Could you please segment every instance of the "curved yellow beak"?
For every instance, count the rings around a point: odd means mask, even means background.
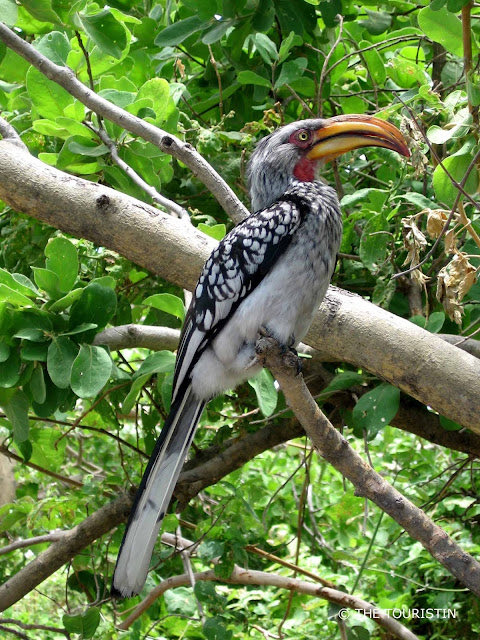
[[[325,125],[314,132],[314,147],[306,154],[308,159],[313,160],[321,159],[327,162],[346,152],[362,147],[377,146],[393,150],[406,157],[410,157],[410,153],[403,136],[395,126],[388,122],[372,116],[357,114],[346,114],[325,119]]]

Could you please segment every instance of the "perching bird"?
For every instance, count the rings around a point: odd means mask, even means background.
[[[226,235],[206,262],[193,295],[182,332],[176,361],[171,408],[142,479],[124,536],[114,573],[112,594],[125,597],[137,594],[144,586],[155,542],[203,409],[208,400],[257,373],[261,367],[255,356],[255,347],[259,329],[265,329],[283,345],[295,346],[303,338],[330,282],[340,244],[342,225],[340,209],[335,191],[316,178],[318,165],[343,153],[360,147],[377,146],[388,148],[408,157],[409,152],[401,133],[392,125],[379,119],[362,115],[346,115],[327,119],[305,120],[286,125],[260,141],[252,155],[248,168],[249,186],[253,213]]]

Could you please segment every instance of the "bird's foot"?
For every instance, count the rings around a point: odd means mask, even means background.
[[[295,368],[297,376],[302,372],[302,365],[297,351],[293,346],[295,343],[294,335],[290,336],[286,344],[280,341],[271,330],[263,326],[258,330],[258,337],[255,350],[257,360],[265,364],[265,360],[269,353],[274,353],[282,359],[289,368]]]

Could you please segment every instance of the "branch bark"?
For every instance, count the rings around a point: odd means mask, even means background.
[[[0,141],[0,198],[14,208],[75,236],[82,237],[114,250],[143,267],[186,289],[193,289],[204,262],[215,245],[215,241],[188,225],[130,197],[103,186],[66,174],[46,165],[7,141]],[[358,296],[330,286],[325,300],[315,317],[305,342],[335,361],[347,361],[387,380],[426,405],[462,425],[480,434],[480,396],[475,392],[480,374],[480,361],[411,323],[379,308]]]
[[[471,556],[465,552],[439,527],[421,510],[390,485],[376,472],[351,448],[346,440],[333,426],[319,408],[308,391],[302,376],[297,374],[298,359],[290,353],[283,354],[277,343],[270,338],[261,338],[257,344],[257,355],[272,372],[279,383],[289,405],[302,425],[319,454],[355,486],[355,495],[366,497],[371,500],[390,516],[416,540],[420,542],[438,562],[476,595],[480,597],[480,564]]]
[[[195,573],[194,578],[196,582],[203,581],[212,581],[231,584],[238,584],[256,586],[271,586],[321,598],[346,608],[361,612],[395,637],[401,640],[418,640],[417,636],[411,632],[403,625],[393,618],[389,617],[387,613],[368,602],[339,590],[323,586],[307,581],[255,570],[249,570],[235,566],[229,578],[220,578],[211,570]],[[166,579],[161,582],[135,609],[126,620],[119,625],[119,629],[127,630],[133,623],[157,598],[170,589],[185,585],[190,585],[190,577],[187,573]]]

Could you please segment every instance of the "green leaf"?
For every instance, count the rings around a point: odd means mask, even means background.
[[[91,607],[82,615],[74,615],[64,614],[62,619],[65,627],[70,633],[80,634],[82,640],[87,640],[93,637],[100,622],[100,610],[96,607]]]
[[[35,342],[27,341],[22,344],[20,351],[21,360],[26,361],[37,361],[46,362],[47,356],[48,342]]]
[[[361,53],[366,63],[369,72],[374,82],[380,85],[383,85],[386,79],[385,61],[376,49],[371,49]],[[372,44],[368,41],[364,40],[359,43],[359,48],[364,48]]]
[[[460,19],[455,15],[443,7],[435,11],[429,7],[425,7],[418,12],[418,24],[427,37],[434,41],[439,43],[449,52],[463,59],[462,23]]]
[[[191,16],[191,17],[175,22],[164,29],[155,37],[155,45],[158,47],[175,46],[179,44],[192,34],[207,27],[209,23],[202,20],[197,16]]]
[[[84,288],[79,299],[72,304],[70,318],[70,327],[73,329],[78,326],[87,323],[95,324],[100,329],[104,328],[116,311],[116,296],[114,291],[110,288],[95,282],[92,282]]]
[[[168,82],[163,78],[152,78],[144,83],[139,89],[136,100],[141,100],[146,98],[150,100],[156,115],[155,123],[159,125],[165,121],[168,116],[172,113],[175,107],[174,103],[170,95],[170,87]]]
[[[307,65],[307,58],[296,58],[298,59],[286,62],[281,67],[279,76],[275,83],[275,88],[277,89],[284,85],[289,85],[301,77]]]
[[[399,407],[400,397],[400,393],[399,389],[387,383],[383,383],[365,394],[359,399],[352,412],[352,416],[354,427],[360,430],[366,430],[370,437],[374,437],[379,430],[388,425],[395,416]]]
[[[68,293],[63,297],[57,300],[52,304],[48,307],[51,312],[61,312],[69,307],[77,300],[81,297],[84,288],[78,288],[73,290]]]
[[[0,301],[5,301],[15,306],[20,307],[28,307],[33,306],[32,300],[24,295],[4,284],[0,284]]]
[[[33,426],[30,430],[29,440],[34,444],[30,461],[44,468],[58,471],[65,458],[65,450],[68,438],[61,438],[58,429],[52,428],[43,425],[40,427]]]
[[[13,390],[0,390],[0,405],[3,409],[12,428],[13,436],[15,442],[20,443],[28,440],[29,430],[29,425],[28,414],[29,402],[25,393],[19,389]]]
[[[347,389],[355,385],[361,385],[363,382],[363,376],[359,373],[347,371],[348,372],[341,372],[335,375],[335,376],[324,389],[322,392],[322,397],[327,394],[328,395],[336,391],[340,390]]]
[[[372,11],[365,7],[365,11],[369,17],[365,20],[358,21],[359,23],[367,29],[367,31],[373,35],[379,35],[385,32],[390,26],[392,22],[392,17],[390,13],[384,12]]]
[[[51,0],[22,0],[22,5],[37,21],[46,22],[61,23],[61,20],[57,13],[52,9]]]
[[[275,8],[272,0],[263,0],[257,3],[255,12],[252,17],[252,26],[255,31],[260,32],[266,31],[270,28],[275,17]]]
[[[185,310],[183,302],[179,297],[168,293],[163,293],[161,294],[155,294],[146,298],[143,302],[143,304],[160,310],[175,316],[183,321],[185,314]]]
[[[394,197],[404,200],[413,204],[420,209],[424,209],[429,208],[431,209],[438,208],[438,205],[431,200],[419,193],[413,192],[408,192],[410,193],[400,194]]]
[[[43,74],[32,66],[28,71],[26,77],[26,88],[35,108],[40,115],[48,119],[53,119],[58,116],[63,116],[67,106],[73,104],[74,98],[64,89],[54,82],[50,80]]]
[[[433,185],[437,199],[452,207],[458,192],[455,186],[454,186],[441,165],[437,165],[433,174]],[[457,182],[461,182],[473,158],[473,152],[460,155],[455,154],[444,159],[442,164]],[[468,178],[464,188],[468,193],[473,194],[476,192],[479,182],[478,170],[474,167]]]
[[[32,267],[35,282],[39,289],[46,292],[50,298],[54,299],[58,298],[61,294],[59,287],[59,279],[57,274],[48,269],[36,267]]]
[[[33,45],[37,50],[54,63],[61,66],[65,66],[68,55],[71,49],[69,41],[65,34],[58,31],[52,31],[44,36],[37,42]]]
[[[30,381],[30,388],[32,395],[34,401],[42,405],[46,398],[46,388],[44,375],[42,366],[39,365],[34,367]]]
[[[441,312],[434,312],[430,314],[424,328],[432,333],[438,333],[442,328],[445,321],[445,313]]]
[[[167,591],[164,595],[165,604],[167,611],[171,614],[178,614],[190,617],[190,616],[194,615],[197,609],[196,601],[190,588],[186,587],[180,587]]]
[[[273,63],[278,59],[278,52],[275,43],[264,33],[255,33],[251,38],[258,52],[266,64],[270,66]]]
[[[274,379],[270,372],[266,369],[262,369],[256,376],[248,380],[249,384],[255,391],[260,410],[265,417],[272,415],[277,405],[278,397],[278,393],[274,383]]]
[[[78,272],[78,256],[77,251],[72,242],[65,238],[61,237],[55,237],[50,239],[44,251],[46,258],[46,268],[55,273],[58,277],[58,287],[62,293],[66,293],[70,291],[77,278]]]
[[[321,16],[327,28],[334,28],[337,24],[336,15],[343,15],[342,4],[342,0],[328,0],[319,3],[319,8]]]
[[[448,123],[448,128],[444,128],[434,125],[429,128],[427,132],[427,135],[430,141],[435,144],[443,144],[449,140],[465,136],[469,131],[472,120],[472,116],[469,112],[468,108],[464,108],[457,112],[452,120]]]
[[[396,84],[404,88],[410,88],[427,84],[429,80],[428,76],[421,66],[410,60],[399,57],[394,57],[389,62],[387,69],[389,75]]]
[[[72,153],[84,156],[91,157],[98,157],[105,155],[109,153],[109,148],[104,144],[98,144],[92,141],[85,139],[82,143],[77,135],[73,139],[71,138],[68,143],[68,148]]]
[[[220,40],[225,34],[233,25],[233,21],[229,20],[220,20],[215,24],[203,34],[201,41],[206,45],[210,45]]]
[[[249,85],[258,85],[270,88],[271,84],[269,80],[252,71],[242,71],[238,73],[237,79],[240,84]]]
[[[15,386],[18,382],[20,378],[20,369],[21,363],[19,354],[17,350],[12,350],[9,355],[8,359],[3,362],[0,368],[0,387],[5,388],[9,388]]]
[[[68,331],[64,331],[61,335],[68,336],[75,335],[81,333],[82,333],[91,329],[96,329],[98,325],[94,323],[83,323]]]
[[[136,378],[132,384],[130,390],[125,398],[122,403],[122,409],[123,413],[128,415],[133,408],[137,400],[139,394],[144,385],[149,379],[151,376],[150,372]]]
[[[447,0],[447,7],[449,11],[455,13],[459,12],[462,8],[468,4],[469,4],[470,0]]]
[[[222,240],[226,233],[226,228],[225,224],[221,223],[222,224],[208,225],[203,223],[199,223],[197,228],[204,233],[209,236],[219,241]]]
[[[20,274],[12,274],[5,270],[0,268],[0,283],[5,285],[11,289],[25,296],[33,298],[38,294],[38,292],[32,282],[27,277]]]
[[[279,51],[278,56],[278,63],[280,64],[284,62],[289,56],[291,51],[294,46],[300,46],[303,42],[302,38],[296,34],[291,30],[289,34],[286,38],[282,40]]]
[[[113,15],[109,9],[105,9],[94,15],[80,15],[79,17],[86,32],[96,45],[105,53],[117,59],[121,59],[124,51],[127,47],[127,36],[125,28]]]
[[[384,215],[380,214],[372,216],[365,225],[360,242],[359,254],[364,265],[371,271],[376,273],[384,261],[386,257],[388,246],[391,241],[390,233],[388,233],[389,225]]]
[[[457,431],[463,429],[462,425],[459,424],[452,420],[448,419],[441,415],[439,417],[439,421],[442,428],[448,431]]]
[[[17,20],[18,12],[18,8],[14,0],[0,0],[0,13],[2,21],[9,27],[13,27]]]
[[[19,329],[14,335],[13,337],[24,339],[34,342],[45,342],[46,338],[44,330],[36,327],[25,327]]]
[[[175,356],[172,352],[164,350],[165,351],[159,351],[148,356],[143,362],[139,369],[134,373],[134,378],[137,378],[146,374],[150,375],[154,373],[161,373],[173,371],[175,364]]]
[[[203,632],[205,636],[206,640],[231,640],[233,637],[232,631],[228,630],[221,618],[217,617],[213,618],[209,617],[205,621],[203,625]]]
[[[0,342],[0,363],[2,363],[9,359],[8,358],[10,354],[10,346],[8,345],[4,342]]]
[[[95,397],[109,380],[112,370],[112,361],[107,351],[101,347],[89,345],[81,345],[80,350],[72,365],[71,372],[71,388],[80,398]]]
[[[73,363],[78,355],[79,349],[77,344],[65,336],[53,337],[48,349],[47,358],[47,370],[51,379],[56,386],[60,388],[65,388],[69,387],[72,367]]]

